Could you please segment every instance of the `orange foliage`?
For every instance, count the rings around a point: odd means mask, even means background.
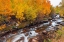
[[[0,14],[3,14],[2,17],[3,15],[7,15],[5,16],[7,18],[4,20],[9,21],[10,18],[11,18],[10,15],[14,15],[17,18],[17,20],[22,22],[23,20],[26,20],[28,21],[31,22],[37,19],[36,18],[38,18],[39,21],[39,17],[41,20],[44,20],[41,18],[47,15],[48,16],[51,11],[50,8],[51,6],[49,0],[0,0]],[[0,26],[0,30],[1,30],[3,29],[6,28],[6,25],[5,24]],[[18,23],[17,26],[20,25],[20,22],[17,22]],[[3,18],[5,18],[3,17]],[[7,16],[7,17],[6,16]]]
[[[37,1],[37,5],[39,9],[37,10],[39,10],[44,14],[49,14],[51,12],[50,7],[51,7],[50,2],[49,0],[37,0],[36,3]]]
[[[12,9],[11,11],[11,7],[10,0],[5,0],[7,1],[3,0],[0,0],[0,14],[7,14],[11,13]]]
[[[24,11],[27,11],[26,13],[30,15],[31,16],[34,14],[34,12],[32,12],[30,10],[32,10],[32,11],[35,10],[36,11],[35,14],[37,13],[38,14],[39,11],[42,15],[49,15],[50,12],[51,12],[50,7],[51,7],[49,0],[6,0],[5,2],[4,0],[0,0],[0,14],[11,15],[14,14],[16,16],[16,18],[21,19],[21,20],[24,20],[23,14],[24,15]],[[30,11],[30,13],[33,13],[32,15],[29,14],[29,12],[28,11]],[[30,7],[32,7],[31,9]],[[35,15],[37,17],[37,15]],[[29,10],[27,11],[27,10]],[[15,14],[14,13],[15,13]]]

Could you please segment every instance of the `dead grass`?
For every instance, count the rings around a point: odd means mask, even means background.
[[[64,42],[64,26],[61,28],[62,29],[57,31],[55,39],[52,39],[52,42]]]

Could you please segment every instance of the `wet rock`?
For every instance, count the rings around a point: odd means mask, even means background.
[[[37,28],[39,27],[35,27],[35,29]]]
[[[49,31],[55,31],[59,28],[55,26],[56,27],[50,26],[44,30]]]
[[[47,31],[45,29],[42,33],[43,35],[47,35]]]
[[[60,15],[58,14],[56,14],[56,18],[60,18]]]
[[[59,23],[64,26],[64,22]]]
[[[45,26],[50,24],[50,22],[46,22],[48,23],[43,23],[44,26],[45,24]]]
[[[42,24],[38,26],[38,28],[43,27],[43,24]]]
[[[58,14],[51,14],[52,19],[59,18],[60,18],[60,15]]]
[[[28,41],[31,42],[38,42],[36,39],[32,38]]]
[[[23,33],[23,29],[19,30],[18,29],[18,34],[19,34]]]
[[[29,31],[29,36],[35,36],[39,34],[34,31]]]

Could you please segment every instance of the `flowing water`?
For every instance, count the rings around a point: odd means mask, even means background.
[[[58,24],[58,21],[59,23],[62,23],[62,22],[64,23],[63,21],[64,21],[63,19],[59,18],[59,19],[55,19],[55,21],[51,20],[51,25],[49,25],[50,24],[50,21],[47,22],[47,23],[40,24],[39,26],[36,26],[33,28],[28,29],[27,27],[26,29],[22,29],[17,31],[17,32],[14,33],[11,33],[5,36],[4,36],[0,39],[0,42],[29,42],[30,38],[32,38],[40,34],[39,34],[40,32],[45,30],[45,31],[48,31],[49,32],[49,31],[53,31],[57,29],[56,26],[59,26],[60,24]],[[44,26],[46,26],[44,27]],[[44,29],[45,28],[45,29]]]

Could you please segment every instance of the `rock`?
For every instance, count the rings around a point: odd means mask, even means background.
[[[18,31],[18,35],[19,34],[23,33],[23,29],[22,29]]]
[[[50,24],[50,22],[46,22],[48,23],[43,23],[44,26],[45,24],[45,26]]]
[[[37,28],[39,27],[35,27],[35,29]]]
[[[47,35],[47,31],[45,29],[42,33],[43,35]]]
[[[49,31],[56,31],[57,29],[56,25],[55,27],[51,26],[50,26],[46,29],[44,30]]]
[[[43,27],[43,25],[42,23],[39,27],[38,25],[38,28]]]
[[[51,14],[51,18],[54,19],[56,16],[56,14]]]
[[[58,14],[57,13],[56,18],[60,18],[60,15]]]
[[[37,38],[35,39],[36,38],[32,38],[28,41],[31,42],[38,42]]]
[[[29,36],[37,36],[35,35],[39,34],[34,31],[29,31]]]
[[[64,22],[59,23],[64,26]]]

